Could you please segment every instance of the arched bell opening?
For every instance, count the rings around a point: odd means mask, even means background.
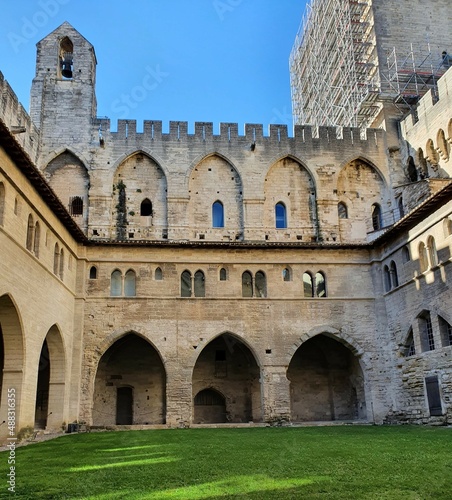
[[[291,360],[287,373],[290,384],[291,406],[291,415],[292,421],[319,421],[356,420],[367,419],[364,388],[364,376],[357,357],[343,344],[326,335],[318,335],[301,344]]]
[[[133,333],[129,333],[115,342],[103,355],[100,359],[95,380],[93,408],[93,426],[152,424],[163,424],[166,420],[166,374],[164,366],[158,352],[148,341]]]
[[[194,408],[193,419],[194,423],[209,423],[226,422],[237,423],[254,421],[254,422],[262,421],[261,404],[260,370],[253,353],[243,342],[231,334],[226,333],[211,341],[201,352],[196,362],[193,372],[193,385]]]

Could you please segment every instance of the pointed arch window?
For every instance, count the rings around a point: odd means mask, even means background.
[[[64,37],[60,43],[59,57],[60,61],[60,74],[63,79],[67,80],[71,80],[73,77],[73,43],[68,37]]]
[[[204,273],[200,270],[198,270],[194,275],[194,296],[197,297],[205,297],[205,277]]]
[[[111,277],[111,282],[110,295],[115,297],[117,296],[121,296],[122,294],[122,275],[121,271],[117,270],[116,270],[112,272]]]
[[[32,215],[30,214],[28,218],[27,232],[26,245],[27,250],[31,251],[33,247],[34,235],[34,223]]]
[[[384,286],[385,292],[389,292],[391,289],[391,281],[389,268],[386,264],[384,267]]]
[[[402,248],[402,252],[403,262],[405,263],[409,262],[411,260],[410,251],[407,245]]]
[[[347,206],[345,203],[341,202],[338,205],[338,215],[339,219],[348,219],[348,211]]]
[[[444,229],[444,237],[446,238],[451,235],[452,235],[452,218],[448,217],[449,218],[444,219],[443,225]]]
[[[452,346],[452,327],[450,323],[440,316],[438,316],[440,332],[441,333],[442,345],[443,347]]]
[[[97,279],[97,270],[96,266],[92,266],[90,269],[89,274],[89,279]]]
[[[382,215],[381,208],[379,204],[373,204],[371,213],[372,219],[372,224],[373,230],[378,230],[382,228]]]
[[[152,202],[147,198],[143,200],[140,206],[140,216],[152,216],[153,214],[153,209]]]
[[[422,273],[428,270],[428,261],[427,250],[425,244],[422,242],[420,242],[418,249],[419,256],[420,270]]]
[[[283,269],[282,273],[283,281],[287,282],[292,280],[292,276],[290,268],[287,267]]]
[[[34,234],[33,251],[37,258],[38,256],[39,258],[40,238],[40,227],[39,222],[36,222],[34,230]]]
[[[321,272],[317,272],[315,278],[315,288],[316,296],[322,298],[322,297],[326,297],[326,284],[325,275]]]
[[[223,202],[217,201],[213,203],[212,208],[212,227],[215,228],[223,228],[224,226],[224,207],[222,203]]]
[[[70,203],[70,213],[72,216],[76,216],[83,215],[83,198],[79,196],[76,196],[71,198]]]
[[[59,267],[59,276],[62,281],[64,277],[64,269],[65,259],[63,247],[60,252]]]
[[[399,285],[398,275],[397,271],[397,267],[394,261],[391,261],[390,265],[390,269],[391,287],[393,288],[397,288]]]
[[[275,205],[275,218],[276,228],[279,229],[283,228],[287,228],[287,221],[286,206],[281,202],[280,202]]]
[[[136,275],[135,271],[131,270],[128,270],[125,275],[124,282],[124,295],[127,297],[132,297],[136,296]]]
[[[405,213],[404,211],[403,198],[400,196],[397,201],[398,206],[399,218],[400,218],[404,217]]]
[[[59,269],[59,264],[60,252],[59,248],[58,243],[56,243],[54,249],[54,264],[53,271],[55,275],[58,275]]]
[[[191,275],[190,271],[184,271],[181,275],[181,297],[191,297],[192,293],[192,290]]]
[[[430,265],[432,268],[437,266],[438,264],[438,260],[436,246],[435,239],[431,236],[430,236],[427,241],[428,254],[429,258]]]
[[[155,271],[155,280],[159,281],[162,280],[163,280],[163,273],[161,268],[159,267],[157,267]]]
[[[419,328],[421,340],[421,346],[423,352],[427,351],[431,351],[435,349],[433,330],[430,312],[424,312],[419,318]]]
[[[261,298],[267,297],[267,286],[265,273],[261,271],[258,271],[255,276],[255,296],[258,297],[263,297]]]
[[[253,297],[253,284],[252,275],[250,272],[246,271],[242,274],[242,297]]]
[[[312,276],[309,272],[305,272],[303,275],[303,286],[304,296],[305,298],[314,296],[313,284],[313,280]]]
[[[404,353],[407,358],[416,354],[415,348],[415,344],[414,340],[413,331],[411,328],[410,330],[405,343],[405,351]]]

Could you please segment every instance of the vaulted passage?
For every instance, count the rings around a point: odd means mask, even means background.
[[[228,334],[223,334],[208,344],[200,354],[193,372],[194,423],[219,423],[230,422],[237,423],[261,420],[260,371],[256,361],[250,349],[236,338]]]
[[[156,349],[145,340],[134,334],[129,334],[117,341],[105,352],[99,363],[95,383],[93,411],[93,426],[144,424],[160,424],[165,423],[166,406],[165,397],[166,374],[164,366]]]
[[[307,341],[298,349],[292,359],[288,369],[287,375],[291,385],[291,414],[293,421],[325,421],[366,419],[366,412],[363,379],[363,375],[358,360],[349,349],[337,341],[324,335],[319,335]]]
[[[1,343],[0,360],[2,367],[0,379],[1,383],[0,422],[8,422],[8,405],[7,401],[9,396],[8,388],[14,392],[16,407],[16,423],[20,424],[23,411],[21,403],[21,399],[23,376],[23,334],[18,312],[11,298],[7,295],[3,295],[0,299],[0,325]],[[0,426],[0,436],[6,437],[8,429],[6,425]],[[25,418],[30,418],[27,423],[32,419],[32,415],[27,414]]]

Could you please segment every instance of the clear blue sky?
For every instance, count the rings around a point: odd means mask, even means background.
[[[2,1],[0,21],[0,69],[13,88],[25,108],[29,110],[29,93],[35,67],[36,43],[66,20],[94,45],[97,57],[97,85],[98,115],[111,117],[114,130],[118,118],[137,119],[139,131],[144,119],[162,120],[167,131],[169,120],[188,121],[191,133],[195,121],[212,121],[216,133],[220,122],[237,122],[242,132],[244,123],[263,123],[265,133],[269,123],[284,123],[292,128],[289,69],[288,59],[305,7],[304,0],[34,0]],[[148,73],[153,80],[152,90],[147,90],[142,86]]]

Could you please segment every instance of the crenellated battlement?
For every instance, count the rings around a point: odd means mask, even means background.
[[[402,130],[407,134],[413,130],[430,127],[432,119],[432,116],[438,115],[445,110],[449,112],[452,99],[450,91],[452,84],[452,68],[449,68],[447,72],[437,81],[438,95],[434,96],[431,90],[424,95],[419,101],[417,107],[417,119],[414,119],[413,116],[409,116],[401,122]]]
[[[114,140],[138,140],[205,141],[231,142],[235,141],[252,143],[259,142],[267,142],[272,144],[293,142],[309,144],[334,146],[336,143],[342,147],[347,144],[379,144],[383,139],[385,132],[380,129],[364,129],[349,127],[313,127],[309,125],[295,125],[293,132],[293,136],[289,136],[288,126],[283,124],[271,124],[268,129],[268,133],[264,136],[264,126],[260,124],[244,124],[244,133],[240,135],[238,123],[219,123],[220,134],[214,134],[214,124],[210,122],[194,122],[194,133],[188,133],[189,125],[187,121],[169,121],[169,132],[163,133],[163,121],[145,120],[143,124],[143,132],[137,132],[137,120],[117,120],[117,131],[111,131],[111,121],[107,118],[97,118],[94,125],[101,130],[103,136],[108,135]]]
[[[35,163],[37,160],[39,145],[39,130],[32,121],[30,116],[19,101],[17,96],[14,92],[2,73],[0,71],[0,91],[1,95],[0,114],[0,118],[6,125],[11,132],[15,137],[17,141],[23,148]]]

